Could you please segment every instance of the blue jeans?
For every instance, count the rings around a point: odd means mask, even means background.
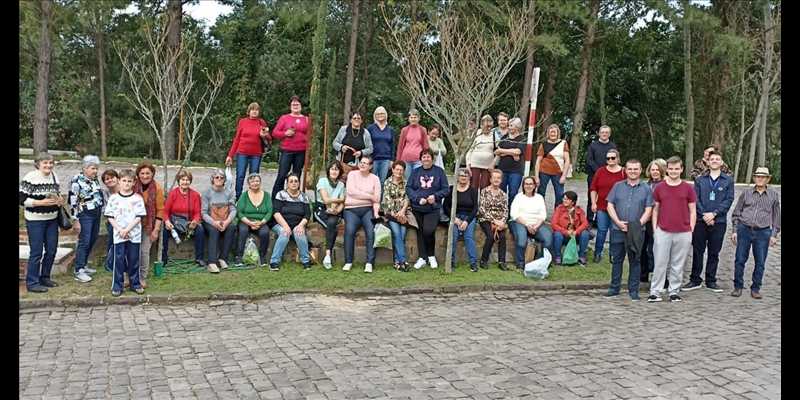
[[[134,290],[141,288],[140,279],[141,264],[140,261],[141,243],[133,243],[130,241],[126,241],[115,244],[113,250],[112,275],[112,290],[121,292],[123,289],[124,273],[128,275],[131,289]]]
[[[218,264],[217,263],[219,259],[227,260],[230,255],[230,252],[233,244],[236,227],[232,224],[228,225],[222,233],[215,227],[203,221],[203,228],[209,234],[208,245],[208,263]],[[223,237],[222,251],[218,254],[218,242],[221,234]]]
[[[371,206],[346,208],[343,214],[345,225],[344,247],[345,263],[353,263],[354,255],[356,234],[359,228],[363,226],[366,239],[366,247],[367,263],[374,264],[375,260],[374,237],[373,210]]]
[[[381,185],[381,189],[383,193],[383,186],[384,182],[387,178],[389,173],[389,167],[392,161],[393,160],[374,160],[372,170],[371,172],[376,175],[379,179]]]
[[[625,233],[617,229],[612,229],[609,239],[612,257],[611,281],[609,285],[609,290],[619,293],[620,289],[623,270],[623,262],[627,253],[629,263],[628,286],[629,293],[638,293],[639,288],[640,268],[640,261],[637,257],[634,262],[633,253],[625,248],[624,239]],[[644,235],[643,231],[639,234]]]
[[[78,213],[77,217],[81,227],[81,230],[79,234],[76,249],[76,255],[74,267],[75,271],[86,268],[89,254],[94,245],[98,239],[100,226],[102,217],[102,210],[99,208],[92,210],[88,210]]]
[[[30,251],[28,262],[26,278],[26,284],[27,288],[39,284],[40,280],[49,280],[58,245],[58,239],[59,233],[58,229],[57,218],[52,219],[44,221],[34,221],[26,220],[26,228],[28,236]]]
[[[407,182],[411,172],[415,169],[421,167],[421,161],[405,161],[406,167],[404,174],[404,177]]]
[[[693,254],[692,267],[690,277],[690,282],[700,284],[704,281],[702,275],[703,269],[703,258],[707,247],[708,249],[708,256],[706,264],[705,280],[706,284],[716,283],[716,277],[719,260],[719,254],[721,250],[725,236],[727,224],[715,222],[712,226],[707,225],[704,221],[701,220],[696,223],[692,241]]]
[[[273,185],[272,194],[272,199],[274,199],[279,192],[284,189],[285,181],[290,171],[295,173],[302,177],[302,173],[305,160],[305,151],[285,151],[283,149],[280,155],[278,172]]]
[[[477,224],[477,215],[467,226],[467,228],[462,232],[456,227],[453,228],[453,238],[451,263],[454,265],[455,261],[456,246],[458,241],[459,236],[463,237],[468,258],[470,265],[477,264],[477,252],[474,237],[474,231]],[[460,220],[466,220],[469,215],[457,214],[456,218]]]
[[[553,188],[554,188],[555,202],[554,209],[561,205],[564,193],[564,185],[560,184],[559,182],[563,174],[554,175],[550,175],[540,172],[538,176],[540,181],[540,185],[536,192],[545,197],[548,182],[552,182]]]
[[[576,239],[578,246],[578,252],[579,258],[585,258],[587,250],[590,237],[588,230],[585,230],[580,233]],[[565,241],[565,236],[560,232],[557,231],[553,233],[554,249],[554,258],[558,259],[562,258],[562,247]]]
[[[194,228],[193,238],[195,253],[195,260],[203,260],[204,256],[205,236],[205,229],[201,223]],[[162,246],[162,255],[161,259],[164,265],[166,265],[169,259],[168,254],[168,249],[171,238],[172,240],[171,232],[165,228],[162,237],[163,237]]]
[[[249,173],[258,173],[259,171],[262,156],[248,156],[236,153],[236,172],[235,195],[237,202],[243,190],[243,186],[245,178],[248,172],[248,166],[249,168]]]
[[[518,192],[520,188],[522,179],[522,173],[508,173],[504,172],[503,175],[502,181],[500,185],[500,189],[504,191],[508,196],[509,210],[514,198]]]
[[[509,221],[509,228],[514,236],[517,265],[524,265],[525,256],[525,252],[527,245],[528,232],[526,226],[514,221]],[[552,231],[546,225],[542,225],[533,236],[533,240],[541,242],[543,248],[547,248],[552,255],[554,252],[553,245],[554,237]]]
[[[108,239],[107,240],[107,255],[105,265],[105,269],[110,272],[112,272],[113,262],[113,252],[112,250],[114,245],[113,240],[113,228],[110,223],[111,222],[106,221],[106,230]]]
[[[388,221],[389,226],[392,232],[393,243],[394,253],[394,261],[397,263],[406,262],[405,243],[405,238],[407,227],[398,223],[394,221]]]
[[[595,257],[599,256],[602,252],[611,222],[610,216],[607,211],[597,210],[596,217],[598,226],[597,233],[595,240]],[[609,251],[613,258],[614,251],[610,246]]]
[[[771,234],[771,228],[756,230],[741,224],[737,228],[737,232],[738,238],[735,258],[734,287],[740,289],[744,287],[744,272],[751,246],[754,259],[754,270],[752,276],[752,283],[750,287],[750,291],[760,291],[764,272]]]
[[[293,237],[300,254],[301,263],[306,264],[310,262],[308,247],[308,241],[306,235],[297,235],[294,230],[294,227],[291,227],[291,233],[288,237],[282,234],[283,230],[280,224],[276,224],[272,229],[277,233],[277,237],[270,260],[270,264],[279,264],[284,251],[289,242],[290,238]]]

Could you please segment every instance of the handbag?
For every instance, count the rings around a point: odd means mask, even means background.
[[[271,136],[272,135],[267,134],[267,137],[259,137],[261,138],[262,150],[263,155],[267,155],[268,154],[272,151]],[[260,119],[260,123],[262,127],[267,127],[266,122],[262,119]]]
[[[228,220],[229,214],[229,209],[230,203],[219,206],[212,204],[210,208],[210,215],[213,221],[224,221]]]
[[[173,229],[177,231],[180,234],[185,234],[188,232],[189,218],[187,215],[171,214],[170,217],[170,221],[173,225]]]
[[[67,211],[64,206],[59,206],[57,217],[58,226],[62,230],[68,230],[72,229],[73,225],[71,221],[70,217]]]
[[[536,257],[538,249],[533,239],[531,238],[527,238],[527,243],[525,251],[525,264],[526,264],[536,259]]]
[[[355,166],[344,162],[344,157],[345,151],[341,151],[340,164],[342,170],[340,180],[346,183],[347,176],[349,172],[356,169],[360,161],[357,157],[354,162]]]

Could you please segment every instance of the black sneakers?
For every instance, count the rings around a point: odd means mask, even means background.
[[[659,296],[654,294],[652,295],[651,295],[647,298],[647,302],[661,302],[662,300],[663,299]]]
[[[279,267],[278,264],[270,264],[270,266],[269,267],[271,271],[279,271]]]
[[[715,283],[707,283],[706,286],[706,288],[712,291],[712,292],[719,293],[723,292],[723,289]]]
[[[670,302],[681,302],[682,300],[680,296],[676,294],[672,294],[674,295],[670,295]]]
[[[680,289],[683,291],[689,291],[697,289],[701,287],[701,283],[689,282]]]

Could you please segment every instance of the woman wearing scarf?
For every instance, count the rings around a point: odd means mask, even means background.
[[[140,281],[142,288],[146,289],[147,285],[146,280],[150,265],[150,252],[152,244],[155,243],[158,238],[162,223],[163,213],[165,202],[163,187],[154,180],[155,168],[153,164],[148,161],[144,161],[136,167],[137,180],[134,184],[134,192],[140,195],[144,200],[147,217],[142,220],[142,236],[140,260]],[[129,286],[127,279],[124,287]]]
[[[73,221],[73,230],[78,236],[74,268],[75,280],[82,283],[86,283],[92,280],[91,276],[98,271],[88,267],[88,256],[98,238],[103,208],[107,200],[104,195],[97,177],[100,159],[93,155],[88,155],[83,158],[80,172],[68,182],[68,200],[71,217]]]
[[[363,156],[372,155],[373,150],[373,146],[370,132],[362,125],[362,116],[360,112],[356,111],[350,114],[350,124],[341,127],[336,137],[333,142],[334,149],[338,152],[337,159],[340,162],[343,169],[342,180],[346,180],[346,175],[350,170],[359,169],[359,164],[358,160]]]

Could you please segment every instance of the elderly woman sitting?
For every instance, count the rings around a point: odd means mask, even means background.
[[[226,259],[230,254],[233,243],[236,228],[231,225],[237,214],[235,203],[235,195],[233,190],[224,188],[227,178],[225,172],[220,169],[216,169],[211,177],[212,186],[203,191],[201,202],[201,208],[204,230],[209,233],[208,252],[208,264],[207,268],[210,273],[220,273],[219,268],[228,269]],[[223,236],[222,251],[217,253],[220,234]]]
[[[83,158],[80,172],[68,182],[68,200],[73,227],[73,231],[78,234],[74,268],[75,280],[82,283],[89,282],[93,279],[89,276],[97,271],[89,268],[87,263],[89,254],[98,238],[102,217],[102,211],[107,200],[104,196],[98,177],[98,168],[100,161],[98,157],[93,155],[88,155]]]
[[[272,218],[273,209],[272,200],[270,194],[261,189],[261,176],[257,173],[251,173],[246,179],[249,189],[240,196],[237,205],[237,209],[239,221],[237,228],[238,232],[236,250],[235,266],[244,266],[243,256],[247,239],[250,232],[258,233],[259,243],[258,251],[260,260],[262,265],[266,265],[266,253],[268,249],[270,241],[270,230],[268,223]]]

